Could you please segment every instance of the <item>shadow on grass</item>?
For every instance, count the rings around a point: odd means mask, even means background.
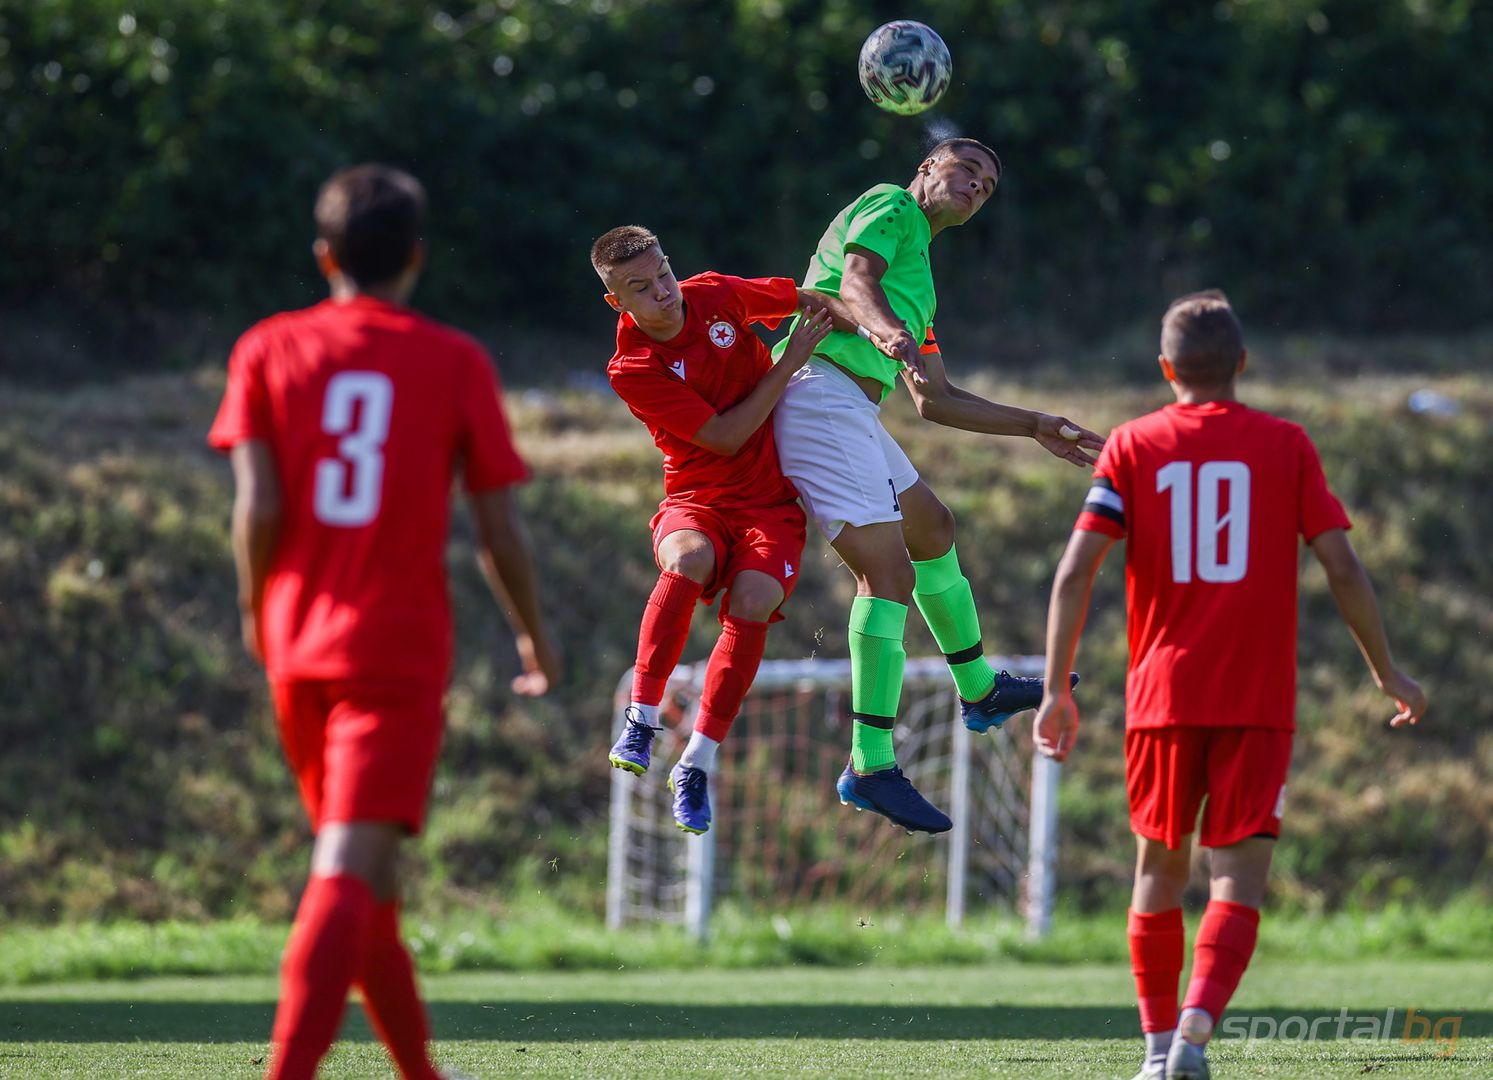
[[[1136,1039],[1138,1027],[1134,1008],[834,1005],[674,1005],[657,1003],[507,1001],[501,1002],[435,1002],[430,1009],[437,1038],[513,1042],[555,1042],[694,1039],[807,1038],[904,1040],[1067,1039]],[[153,1041],[158,1042],[259,1042],[267,1040],[273,1016],[273,1004],[175,1001],[101,1002],[0,1002],[0,1043]],[[1469,1037],[1493,1034],[1493,1012],[1464,1012],[1460,1035]],[[358,1007],[352,1006],[342,1037],[356,1041],[372,1040]],[[1281,1021],[1296,1014],[1289,1009],[1251,1012]],[[1382,1014],[1383,1009],[1348,1009],[1350,1014]],[[1323,1009],[1299,1010],[1309,1016],[1327,1015]]]
[[[1135,1009],[1081,1007],[1068,1009],[967,1006],[731,1005],[673,1005],[657,1003],[505,1001],[488,1004],[479,1002],[434,1002],[430,1007],[433,1030],[439,1039],[533,1042],[739,1038],[846,1038],[926,1040],[963,1040],[1013,1038],[1135,1038]],[[176,1001],[18,1002],[0,1002],[0,1043],[156,1041],[161,1042],[258,1042],[267,1040],[273,1017],[273,1004]],[[373,1038],[357,1006],[351,1005],[342,1037],[361,1042]]]

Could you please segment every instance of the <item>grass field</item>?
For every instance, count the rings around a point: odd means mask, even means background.
[[[917,968],[795,968],[757,971],[464,973],[426,979],[442,1063],[480,1076],[665,1077],[715,1075],[850,1077],[1130,1077],[1140,1056],[1131,981],[1124,965],[1041,965],[1012,962],[996,966]],[[1493,1077],[1493,978],[1485,961],[1378,960],[1356,963],[1307,963],[1265,960],[1253,967],[1233,1006],[1236,1016],[1267,1017],[1294,1033],[1289,1017],[1327,1018],[1325,1040],[1216,1041],[1212,1055],[1216,1077]],[[76,983],[0,990],[0,1077],[256,1077],[261,1073],[276,986],[268,976]],[[388,1077],[381,1050],[355,1009],[321,1075],[327,1078]],[[1334,1019],[1346,1008],[1350,1034],[1370,1014],[1380,1021],[1394,1007],[1389,1038],[1333,1040]],[[1460,1016],[1454,1047],[1450,1021],[1438,1030],[1444,1041],[1406,1042],[1403,1037],[1408,1007],[1438,1022]]]

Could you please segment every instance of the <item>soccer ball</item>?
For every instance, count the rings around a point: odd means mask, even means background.
[[[901,20],[885,24],[871,33],[861,48],[858,64],[859,81],[868,98],[880,108],[899,115],[915,115],[933,106],[949,86],[952,69],[951,57],[945,44],[937,33],[921,22]]]

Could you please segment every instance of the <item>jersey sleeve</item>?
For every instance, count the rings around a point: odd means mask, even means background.
[[[906,199],[906,192],[900,189],[890,188],[864,197],[847,224],[845,244],[862,247],[878,254],[889,264],[893,261],[904,240],[912,234],[914,213],[907,212],[901,201]]]
[[[263,336],[251,330],[238,340],[229,359],[227,386],[208,437],[209,446],[226,452],[239,443],[252,439],[268,439],[272,431],[271,414],[263,367]]]
[[[798,304],[798,290],[796,282],[789,278],[770,278],[752,279],[724,276],[720,279],[731,291],[741,306],[743,323],[759,323],[770,329],[776,329],[782,320],[794,314]]]
[[[1128,488],[1123,467],[1124,460],[1120,447],[1123,442],[1112,433],[1105,446],[1096,465],[1091,485],[1074,529],[1103,533],[1115,539],[1122,539],[1127,533],[1126,508],[1124,493]]]
[[[514,485],[528,479],[528,469],[514,445],[503,405],[502,387],[496,369],[484,350],[474,348],[467,367],[461,399],[458,403],[461,427],[459,443],[462,453],[463,485],[468,492],[476,493]]]
[[[1298,478],[1298,529],[1308,544],[1322,533],[1332,529],[1351,529],[1351,522],[1340,502],[1330,490],[1316,449],[1309,436],[1303,431],[1300,436],[1300,464]]]
[[[715,408],[681,380],[666,372],[653,356],[624,356],[609,369],[609,380],[614,390],[638,419],[654,430],[662,430],[687,441],[692,441],[706,422],[717,415]]]

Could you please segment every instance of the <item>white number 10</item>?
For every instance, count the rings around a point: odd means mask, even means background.
[[[380,508],[384,462],[383,447],[388,437],[393,393],[392,381],[382,373],[362,371],[343,371],[329,379],[324,400],[322,423],[324,433],[342,436],[337,445],[338,457],[322,459],[315,468],[314,509],[317,518],[325,524],[347,527],[365,526],[376,518]]]
[[[1237,461],[1215,461],[1201,464],[1197,474],[1196,545],[1197,577],[1204,582],[1227,583],[1241,581],[1247,572],[1250,502],[1250,471],[1245,463]],[[1171,491],[1171,544],[1173,581],[1187,584],[1193,577],[1194,518],[1193,507],[1192,462],[1173,462],[1157,471],[1157,493]],[[1220,486],[1226,481],[1228,485],[1228,508],[1220,514]],[[1219,562],[1220,536],[1226,528],[1226,561]]]

